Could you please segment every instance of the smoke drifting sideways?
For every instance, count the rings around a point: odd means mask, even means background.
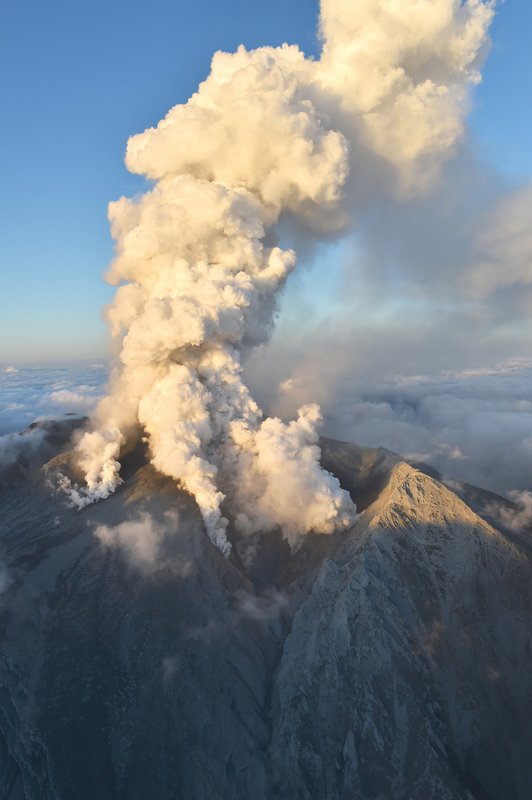
[[[494,12],[493,2],[446,0],[322,0],[320,23],[323,49],[320,61],[308,60],[296,45],[214,54],[211,74],[186,104],[174,107],[159,125],[129,139],[126,156],[127,169],[156,183],[141,199],[122,199],[110,204],[110,218],[118,252],[107,281],[120,285],[107,315],[119,356],[108,396],[99,405],[78,448],[87,486],[67,486],[71,501],[80,507],[111,494],[120,483],[118,457],[127,440],[143,435],[149,440],[152,463],[195,497],[212,541],[228,556],[230,550],[222,504],[234,518],[237,529],[247,537],[279,526],[293,545],[309,530],[327,534],[352,524],[356,509],[335,478],[320,468],[316,429],[321,413],[313,403],[301,407],[295,422],[263,417],[242,379],[242,356],[269,338],[279,292],[296,264],[296,253],[276,247],[275,227],[281,216],[290,216],[320,237],[349,226],[348,208],[363,207],[366,194],[387,175],[389,194],[397,198],[431,190],[443,163],[452,156],[463,131],[469,87],[480,80],[479,71],[488,43],[487,31]]]

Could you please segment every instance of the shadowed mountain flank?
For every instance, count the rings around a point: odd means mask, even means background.
[[[452,488],[428,468],[411,466],[390,452],[323,439],[321,464],[349,491],[361,512],[350,530],[332,535],[307,534],[295,550],[276,532],[261,536],[252,562],[243,563],[237,531],[230,524],[231,554],[226,559],[207,537],[195,500],[154,469],[140,444],[122,458],[122,483],[110,498],[77,511],[52,489],[58,467],[75,477],[74,454],[60,453],[34,478],[21,478],[0,491],[1,633],[0,664],[0,795],[7,800],[272,800],[407,800],[528,800],[532,793],[531,572],[527,533],[513,533],[482,512],[489,506],[482,492],[464,484]]]

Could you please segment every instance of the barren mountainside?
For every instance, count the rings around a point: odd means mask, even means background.
[[[3,800],[386,800],[528,800],[532,795],[531,549],[529,536],[508,531],[498,522],[497,507],[509,502],[461,483],[450,488],[431,468],[410,465],[388,452],[323,439],[322,464],[349,490],[361,513],[350,531],[330,536],[309,534],[294,553],[279,533],[261,537],[253,563],[245,566],[235,530],[228,531],[234,547],[228,560],[207,538],[194,500],[153,469],[139,446],[122,460],[123,483],[111,498],[76,512],[49,486],[57,469],[75,470],[72,453],[61,454],[37,472],[14,465],[0,477],[1,638],[0,659],[0,796]]]

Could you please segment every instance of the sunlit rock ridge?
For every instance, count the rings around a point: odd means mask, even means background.
[[[351,495],[361,514],[349,529],[329,535],[307,534],[296,549],[277,530],[262,537],[244,564],[239,547],[241,537],[230,518],[226,533],[233,546],[227,559],[208,537],[195,499],[148,463],[141,443],[121,459],[121,484],[110,498],[79,510],[65,506],[65,495],[54,490],[59,468],[76,480],[76,453],[60,453],[39,470],[26,459],[0,473],[1,610],[0,687],[0,796],[5,800],[272,800],[529,800],[532,791],[531,595],[530,533],[507,529],[499,522],[516,510],[509,502],[471,486],[450,482],[424,465],[409,465],[390,452],[321,439],[321,463]],[[43,444],[60,450],[57,420],[47,440],[43,422]],[[64,441],[75,423],[67,419]]]

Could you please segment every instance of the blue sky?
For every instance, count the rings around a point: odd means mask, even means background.
[[[128,136],[157,123],[172,105],[186,100],[208,74],[212,55],[216,49],[234,50],[243,42],[249,49],[263,44],[280,45],[286,40],[299,43],[308,52],[318,52],[315,36],[316,3],[310,2],[256,4],[241,1],[224,4],[204,1],[189,3],[161,0],[150,2],[116,0],[86,4],[61,1],[7,0],[0,7],[2,112],[0,126],[3,145],[0,155],[4,189],[1,201],[2,248],[0,324],[0,363],[103,357],[105,345],[99,307],[112,298],[112,290],[103,283],[101,275],[113,254],[106,215],[108,201],[140,191],[142,179],[127,173],[122,160]]]
[[[88,4],[5,0],[0,9],[2,114],[0,124],[3,146],[0,153],[4,189],[1,201],[2,259],[0,305],[0,364],[43,363],[80,359],[99,360],[105,357],[105,330],[100,318],[100,307],[111,299],[113,290],[100,277],[113,254],[106,216],[108,202],[123,194],[132,195],[143,187],[142,179],[128,173],[122,163],[127,137],[157,122],[173,104],[185,102],[208,72],[212,53],[218,49],[233,51],[242,42],[249,48],[265,44],[298,43],[307,54],[319,53],[315,32],[318,7],[313,1],[221,4],[200,0],[194,4],[161,0],[150,2],[115,0]],[[530,96],[532,7],[528,0],[508,0],[500,5],[492,30],[493,48],[484,71],[484,83],[476,90],[470,124],[481,155],[513,180],[532,174]],[[320,273],[317,267],[305,287],[309,298],[320,294]],[[319,318],[320,300],[312,300]],[[337,247],[324,261],[336,259]]]

